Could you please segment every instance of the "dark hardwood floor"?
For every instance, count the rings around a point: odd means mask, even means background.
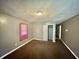
[[[46,42],[47,41],[40,41],[34,40],[32,41],[19,49],[9,55],[2,59],[76,59],[70,52],[63,44],[59,39],[56,43],[54,43],[50,41]]]

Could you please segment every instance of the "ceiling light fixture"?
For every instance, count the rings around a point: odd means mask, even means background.
[[[41,11],[37,11],[36,14],[38,16],[42,16],[43,14],[43,12]]]

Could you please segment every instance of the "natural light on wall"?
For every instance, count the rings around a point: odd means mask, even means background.
[[[2,24],[6,24],[7,22],[7,21],[6,17],[2,17],[4,16],[0,17],[0,23]]]

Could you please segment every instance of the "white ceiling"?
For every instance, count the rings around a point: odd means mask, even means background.
[[[79,14],[79,0],[0,0],[0,9],[4,12],[9,14],[10,15],[21,18],[22,19],[24,19],[31,22],[43,22],[50,21],[48,22],[52,21],[51,22],[59,23],[66,20],[67,19],[78,14]],[[39,11],[42,10],[45,14],[46,12],[46,15],[39,17],[40,16],[35,16],[34,13],[38,11]]]

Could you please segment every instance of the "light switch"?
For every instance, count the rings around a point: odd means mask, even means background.
[[[66,29],[65,29],[66,32],[70,30]]]

